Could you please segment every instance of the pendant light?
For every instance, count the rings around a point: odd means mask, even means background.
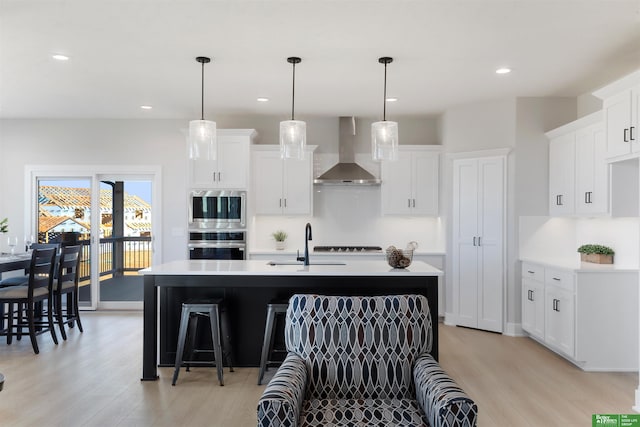
[[[301,58],[297,57],[288,57],[287,62],[292,64],[293,70],[292,103],[292,107],[291,120],[284,121],[280,122],[280,146],[281,158],[286,159],[294,158],[299,159],[304,159],[304,154],[306,142],[306,123],[303,121],[295,120],[295,65],[301,62]]]
[[[378,61],[384,65],[384,87],[383,110],[383,117],[382,121],[372,123],[372,157],[374,161],[391,160],[397,160],[398,154],[398,126],[397,122],[390,121],[386,121],[386,97],[387,65],[394,60],[390,57],[381,57]]]
[[[189,159],[202,159],[215,160],[217,156],[216,131],[216,122],[204,119],[204,65],[212,61],[207,57],[200,56],[195,58],[202,66],[201,89],[201,119],[189,121]]]

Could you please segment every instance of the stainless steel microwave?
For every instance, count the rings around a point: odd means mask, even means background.
[[[189,229],[217,229],[221,228],[230,229],[242,229],[246,228],[246,191],[214,190],[192,190],[189,195]]]

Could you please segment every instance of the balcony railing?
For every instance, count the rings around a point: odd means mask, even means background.
[[[118,238],[101,238],[99,244],[99,252],[98,256],[100,276],[112,275],[115,276],[121,275],[125,272],[133,272],[150,266],[152,253],[151,248],[151,237],[120,237]],[[79,240],[77,243],[82,245],[82,260],[80,270],[80,281],[89,280],[91,267],[90,240]]]

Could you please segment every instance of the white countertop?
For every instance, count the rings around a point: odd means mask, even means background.
[[[251,275],[262,276],[266,275],[283,276],[292,274],[306,276],[443,276],[442,271],[422,261],[415,260],[407,269],[393,269],[385,261],[377,260],[346,260],[344,265],[312,265],[308,266],[298,265],[268,265],[266,260],[179,260],[147,268],[139,271],[140,275]]]
[[[367,257],[384,259],[385,255],[385,251],[375,252],[322,252],[310,251],[312,257],[332,257],[341,256],[358,258],[356,257]],[[264,250],[252,250],[248,252],[249,256],[253,255],[282,256],[286,255],[294,257],[298,254],[296,250],[289,249],[281,250],[272,250],[266,249]],[[432,252],[426,251],[414,251],[414,256],[442,256],[446,255],[445,252],[433,251]]]
[[[585,262],[581,262],[577,265],[572,263],[561,263],[551,260],[547,260],[527,258],[520,258],[521,261],[545,266],[546,267],[557,268],[567,270],[578,273],[595,273],[638,272],[639,268],[632,268],[624,267],[614,264],[601,264]]]

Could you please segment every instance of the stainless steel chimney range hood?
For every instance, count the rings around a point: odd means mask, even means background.
[[[338,163],[314,180],[314,184],[319,185],[379,185],[382,181],[355,162],[355,117],[339,117],[339,159]]]

